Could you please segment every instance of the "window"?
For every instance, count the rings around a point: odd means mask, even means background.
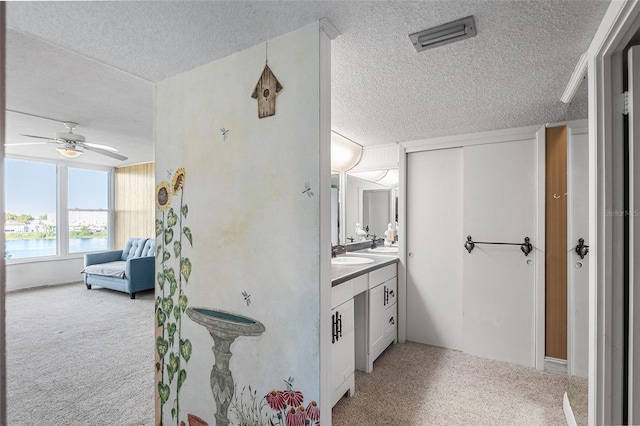
[[[57,199],[57,169],[55,164],[11,159],[5,159],[5,259],[13,259],[57,255],[56,215]]]
[[[68,217],[69,253],[75,253],[102,250],[108,249],[109,197],[109,173],[104,171],[74,168],[68,168]]]
[[[5,158],[5,259],[9,260],[50,256],[65,256],[72,254],[109,249],[109,227],[112,208],[110,204],[110,191],[112,176],[111,169],[98,167],[90,168],[71,167],[45,160],[39,161]]]

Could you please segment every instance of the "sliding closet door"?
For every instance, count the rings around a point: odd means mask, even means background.
[[[463,339],[462,318],[462,258],[463,254],[462,213],[463,156],[460,148],[409,153],[407,160],[407,286],[407,340],[461,350]]]
[[[471,253],[464,252],[463,268],[464,312],[464,351],[470,354],[535,367],[534,283],[536,264],[536,250],[525,257],[519,246],[477,244]],[[464,235],[471,235],[474,241],[520,243],[528,236],[536,247],[537,141],[531,140],[469,146],[464,148]],[[461,238],[457,245],[461,246],[464,242]]]
[[[588,188],[589,168],[588,135],[586,126],[575,129],[569,126],[567,171],[568,189],[568,238],[567,249],[568,253],[567,272],[569,323],[568,348],[568,374],[583,377],[588,377],[589,303],[589,265],[591,254],[587,254],[581,259],[575,249],[581,237],[584,241],[585,246],[590,244],[588,233],[589,211],[589,193]]]

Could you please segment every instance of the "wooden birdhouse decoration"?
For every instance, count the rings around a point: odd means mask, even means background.
[[[284,88],[277,79],[268,65],[266,65],[255,88],[251,96],[258,101],[258,114],[259,118],[269,117],[275,114],[276,98],[277,94]]]

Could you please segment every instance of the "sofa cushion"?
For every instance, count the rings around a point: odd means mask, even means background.
[[[99,275],[106,276],[111,276],[121,278],[125,278],[125,273],[126,261],[120,260],[122,261],[117,261],[98,264],[91,265],[87,266],[81,271],[82,273]]]
[[[121,260],[126,260],[132,258],[136,258],[140,257],[144,247],[145,243],[148,239],[146,238],[130,238],[127,242],[123,250]]]
[[[154,256],[155,256],[155,240],[153,239],[147,239],[147,240],[144,245],[141,253],[141,257]]]

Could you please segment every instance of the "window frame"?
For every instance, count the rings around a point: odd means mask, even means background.
[[[12,259],[5,259],[6,265],[26,263],[51,261],[78,258],[83,258],[85,252],[69,253],[69,211],[74,209],[69,209],[68,204],[68,168],[84,169],[107,172],[108,176],[107,241],[107,250],[113,250],[115,238],[115,211],[114,176],[115,167],[104,166],[60,160],[56,160],[12,155],[4,157],[7,159],[52,164],[56,165],[56,232],[57,254],[49,256],[41,256]],[[6,180],[3,185],[10,184]]]

